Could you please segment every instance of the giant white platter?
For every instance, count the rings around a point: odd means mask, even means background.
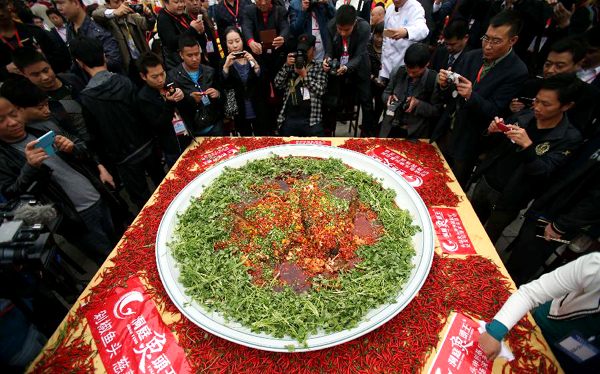
[[[230,341],[246,346],[267,351],[288,352],[289,346],[295,346],[295,352],[317,350],[335,346],[359,337],[377,328],[397,315],[416,295],[424,283],[429,272],[434,254],[433,228],[426,206],[413,187],[394,171],[380,162],[362,154],[341,148],[315,145],[284,145],[265,148],[241,154],[218,164],[200,175],[182,189],[165,212],[158,230],[156,244],[156,256],[159,273],[168,294],[181,313],[204,330]],[[269,157],[274,154],[281,156],[305,156],[325,158],[339,158],[348,166],[365,171],[382,182],[383,187],[395,190],[397,194],[396,202],[399,207],[409,211],[414,221],[422,230],[412,237],[416,252],[413,259],[414,267],[410,277],[397,297],[395,303],[382,305],[378,308],[370,310],[361,323],[354,328],[334,333],[321,333],[309,336],[306,347],[289,337],[279,339],[263,333],[254,333],[236,322],[228,322],[217,312],[209,312],[185,294],[185,289],[179,281],[180,272],[167,244],[173,239],[173,234],[177,224],[177,214],[185,212],[192,198],[201,196],[204,188],[220,175],[225,167],[239,168],[250,161]]]

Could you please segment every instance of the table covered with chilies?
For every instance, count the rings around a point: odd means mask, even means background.
[[[528,315],[504,338],[515,357],[510,363],[501,358],[486,364],[485,359],[469,357],[474,351],[467,343],[473,331],[460,330],[452,337],[450,322],[462,319],[490,321],[515,288],[493,245],[437,147],[424,140],[331,138],[196,138],[158,188],[74,305],[44,349],[27,370],[32,373],[248,373],[461,373],[557,373],[562,372],[534,320]],[[156,234],[163,214],[176,195],[194,178],[220,161],[237,153],[292,142],[319,144],[346,148],[369,155],[394,168],[410,180],[429,209],[436,235],[436,252],[429,275],[417,296],[395,317],[377,329],[352,341],[331,348],[301,353],[278,353],[258,350],[233,343],[204,331],[179,313],[167,294],[159,277],[155,255]],[[137,318],[125,303],[144,299],[144,318]]]

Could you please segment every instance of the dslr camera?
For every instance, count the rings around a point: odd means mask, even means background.
[[[331,59],[328,63],[329,68],[330,66],[330,70],[329,74],[332,75],[336,75],[340,67],[340,63],[338,59],[334,58],[335,59]]]
[[[295,67],[296,69],[300,69],[305,68],[308,62],[308,58],[305,51],[301,50],[296,51],[298,52],[293,52],[292,55],[295,59]]]

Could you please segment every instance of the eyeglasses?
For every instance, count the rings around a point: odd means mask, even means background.
[[[487,35],[483,35],[480,40],[483,42],[481,43],[488,43],[494,45],[498,45],[502,44],[505,40],[497,38],[489,38]]]

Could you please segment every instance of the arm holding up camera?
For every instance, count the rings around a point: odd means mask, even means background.
[[[275,86],[279,89],[287,89],[288,85],[288,79],[290,75],[294,72],[295,66],[295,58],[293,53],[288,53],[287,57],[286,62],[277,74],[274,80]]]

